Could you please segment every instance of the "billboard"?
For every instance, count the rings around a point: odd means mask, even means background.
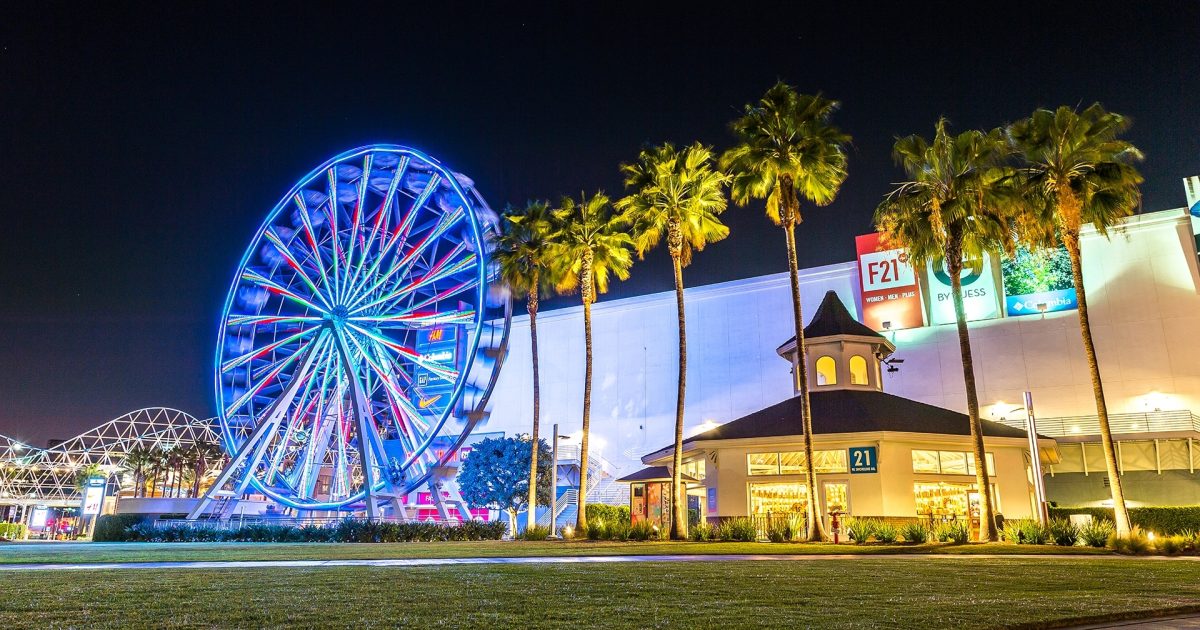
[[[1001,259],[1001,265],[1005,298],[1005,308],[1008,316],[1036,315],[1041,313],[1075,309],[1078,307],[1069,256],[1064,247],[1060,247],[1033,251],[1019,247],[1013,256],[1004,255]]]
[[[882,249],[880,233],[856,236],[856,245],[861,285],[862,311],[862,323],[877,331],[921,327],[924,323],[920,293],[915,272],[903,249]]]
[[[995,257],[988,252],[980,258],[964,260],[961,276],[962,292],[966,321],[973,321],[997,318],[1001,316],[999,291],[997,290]],[[926,281],[929,317],[932,325],[949,324],[957,321],[953,303],[953,294],[950,277],[946,270],[944,258],[939,258],[930,262],[926,270]]]

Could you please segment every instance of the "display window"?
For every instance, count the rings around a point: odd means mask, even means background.
[[[756,483],[750,484],[750,510],[753,515],[763,515],[771,513],[805,513],[808,496],[806,484],[798,483],[782,482],[778,483]]]

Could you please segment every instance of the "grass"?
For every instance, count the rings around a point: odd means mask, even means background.
[[[1045,627],[1072,622],[1200,609],[1200,574],[1194,561],[1080,558],[1070,562],[1032,558],[930,558],[924,561],[870,556],[852,561],[830,559],[788,562],[720,562],[553,565],[484,565],[405,568],[346,567],[307,569],[92,571],[53,575],[24,571],[5,573],[0,581],[0,625],[7,627],[278,627],[282,626],[389,627],[691,627]]]
[[[532,541],[480,541],[473,542],[391,543],[352,544],[340,543],[66,543],[20,544],[0,546],[0,564],[253,560],[299,560],[549,556],[598,555],[731,554],[861,554],[870,555],[928,553],[971,554],[1107,554],[1103,549],[997,544],[948,545],[944,544],[904,545],[870,545],[786,543],[686,542]]]

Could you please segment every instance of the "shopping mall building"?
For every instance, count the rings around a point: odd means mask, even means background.
[[[812,319],[830,290],[851,321],[863,325],[856,339],[833,337],[809,351],[814,381],[813,416],[818,437],[816,458],[823,511],[841,508],[852,514],[916,516],[923,511],[966,511],[971,501],[963,376],[947,277],[938,268],[912,269],[900,251],[882,249],[874,234],[857,238],[858,260],[800,270],[805,315]],[[1084,277],[1095,341],[1129,505],[1200,505],[1200,360],[1200,275],[1192,216],[1183,209],[1135,215],[1104,237],[1088,228],[1082,238]],[[1040,459],[1048,500],[1065,506],[1106,505],[1109,497],[1088,367],[1080,340],[1075,295],[1064,251],[988,256],[971,264],[964,286],[982,415],[1000,511],[1010,518],[1031,513],[1023,394],[1030,393],[1038,424]],[[684,471],[693,479],[688,492],[708,516],[737,516],[779,510],[805,497],[797,454],[799,422],[795,380],[787,345],[793,334],[788,275],[777,274],[687,289],[688,365],[685,436],[689,437]],[[599,302],[593,307],[595,352],[592,422],[592,448],[644,489],[661,482],[673,438],[677,326],[673,292]],[[540,313],[542,420],[568,434],[579,429],[583,381],[583,327],[580,307]],[[531,404],[528,320],[515,317],[508,361],[500,377],[487,431],[528,432]],[[848,340],[882,350],[845,355]],[[873,471],[852,459],[869,453],[876,458]]]

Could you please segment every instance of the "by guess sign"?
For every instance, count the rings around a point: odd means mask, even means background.
[[[902,249],[881,249],[879,234],[857,236],[856,243],[862,291],[863,323],[876,330],[897,329],[919,327],[924,324],[920,294],[915,272]]]

